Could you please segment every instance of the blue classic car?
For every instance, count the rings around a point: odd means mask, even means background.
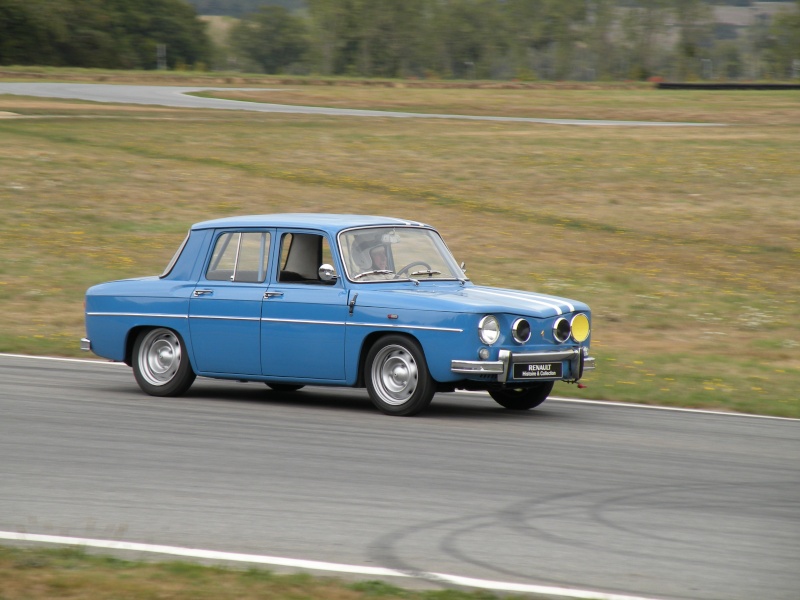
[[[290,392],[307,385],[366,387],[374,406],[389,415],[414,415],[427,407],[435,393],[459,389],[486,390],[499,405],[516,410],[531,409],[546,400],[555,381],[577,382],[595,363],[589,355],[590,313],[588,305],[572,300],[528,292],[477,286],[468,279],[435,229],[422,223],[386,217],[321,214],[278,214],[217,219],[194,225],[161,276],[112,281],[91,287],[86,293],[86,337],[81,340],[82,349],[131,366],[140,389],[153,396],[176,396],[188,391],[196,376],[262,382],[274,390]]]

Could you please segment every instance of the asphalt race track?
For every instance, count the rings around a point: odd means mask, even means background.
[[[415,418],[386,417],[375,410],[362,390],[307,388],[293,394],[274,393],[261,384],[198,380],[185,398],[159,399],[141,394],[128,367],[102,362],[49,360],[0,354],[0,531],[165,545],[391,569],[415,576],[392,584],[441,586],[425,574],[440,573],[489,581],[552,587],[652,598],[741,600],[798,598],[800,578],[800,421],[550,400],[536,410],[520,413],[504,410],[483,394],[439,394],[428,411]]]
[[[696,123],[575,119],[558,119],[440,114],[431,114],[286,105],[240,101],[192,96],[191,93],[214,90],[223,91],[239,90],[270,91],[264,88],[228,88],[200,86],[190,87],[65,83],[0,83],[0,95],[5,94],[83,100],[107,103],[118,103],[165,106],[179,108],[197,108],[262,112],[354,117],[449,119],[531,123],[563,125],[657,127],[693,127],[722,126],[718,123]]]

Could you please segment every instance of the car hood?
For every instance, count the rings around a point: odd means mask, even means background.
[[[510,313],[539,318],[546,318],[577,311],[589,312],[589,307],[584,303],[574,300],[531,292],[474,285],[457,285],[452,287],[434,287],[422,286],[410,288],[379,289],[358,291],[357,305],[403,309],[434,310],[450,312],[473,312]]]

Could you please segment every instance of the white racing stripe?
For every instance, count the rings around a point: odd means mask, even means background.
[[[606,593],[595,591],[486,580],[439,573],[417,572],[411,573],[385,568],[333,563],[269,556],[228,552],[118,541],[0,531],[0,539],[23,542],[33,542],[171,555],[183,557],[267,565],[380,577],[414,578],[467,587],[512,592],[549,595],[570,598],[604,600],[657,600],[653,598]]]
[[[504,298],[511,298],[524,301],[554,309],[557,315],[563,314],[564,310],[559,304],[553,302],[552,298],[533,295],[526,293],[515,293],[512,291],[498,291],[479,288],[476,290],[470,289],[468,294],[473,295],[481,294]],[[574,311],[574,307],[568,303],[564,302],[568,307],[568,312]]]

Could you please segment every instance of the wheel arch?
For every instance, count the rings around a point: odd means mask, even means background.
[[[356,387],[365,387],[365,369],[367,356],[370,350],[381,338],[392,335],[401,336],[413,341],[418,345],[428,366],[428,358],[421,340],[417,337],[405,331],[380,330],[369,333],[362,342],[358,364],[358,373]]]
[[[168,329],[176,334],[179,338],[186,352],[186,355],[192,368],[196,373],[192,350],[188,347],[185,333],[176,328],[163,325],[147,324],[133,326],[127,333],[125,343],[124,363],[131,368],[133,360],[133,350],[136,340],[143,331],[161,328]]]
[[[152,328],[152,326],[144,325],[140,325],[132,328],[127,332],[125,343],[125,355],[124,361],[127,366],[132,366],[132,362],[133,348],[136,340],[141,332]]]

